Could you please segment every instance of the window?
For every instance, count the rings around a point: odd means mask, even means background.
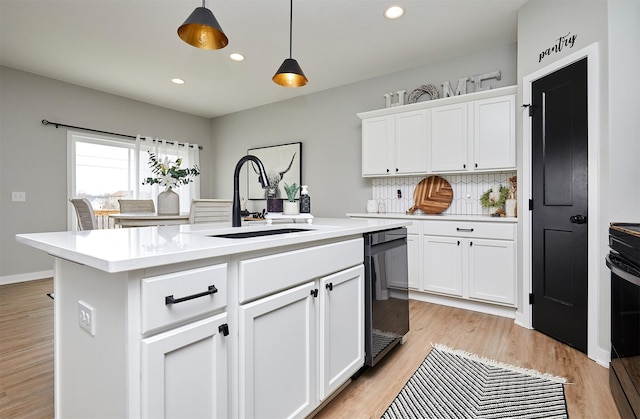
[[[183,146],[162,140],[144,139],[140,137],[134,141],[68,131],[68,198],[87,198],[92,204],[100,228],[114,227],[109,224],[108,214],[119,213],[118,199],[155,199],[161,190],[155,185],[142,185],[142,180],[152,175],[148,166],[149,152],[153,152],[161,158],[167,157],[171,160],[175,160],[180,156],[183,160],[183,168],[199,164],[198,149],[197,144],[191,147],[187,144]],[[180,187],[176,192],[180,193],[181,212],[188,212],[192,198],[199,198],[199,182],[197,178],[193,183]],[[75,229],[75,213],[70,206],[68,221],[71,228]]]

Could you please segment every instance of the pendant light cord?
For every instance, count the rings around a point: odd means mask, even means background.
[[[292,57],[292,27],[293,13],[292,9],[293,5],[293,0],[290,0],[290,60]]]

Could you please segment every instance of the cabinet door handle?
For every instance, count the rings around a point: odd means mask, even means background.
[[[473,246],[473,242],[470,242],[469,245],[470,247]]]
[[[218,329],[220,333],[224,336],[228,336],[229,334],[229,328],[227,323],[220,325]]]
[[[400,170],[398,168],[395,169],[396,173]]]
[[[175,304],[198,298],[216,293],[218,291],[215,285],[209,285],[208,290],[201,293],[195,294],[188,296],[180,298],[175,298],[171,295],[165,297],[165,305]]]
[[[459,240],[458,239],[457,244],[459,247],[461,242]]]
[[[459,232],[472,232],[475,230],[472,228],[457,228],[455,229]]]
[[[318,294],[318,289],[313,289],[312,291],[311,289],[310,295],[314,297],[315,298],[317,298]]]
[[[333,289],[333,284],[331,283],[327,283],[325,287],[326,287],[327,290],[332,291]]]
[[[463,164],[463,169],[466,169],[466,164]]]
[[[478,166],[477,162],[476,164],[475,162],[475,168],[479,167]]]
[[[386,172],[388,173],[391,171],[388,169],[386,169]]]

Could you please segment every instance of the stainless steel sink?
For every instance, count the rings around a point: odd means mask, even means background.
[[[209,237],[227,238],[234,239],[240,239],[258,237],[264,236],[285,234],[292,233],[313,231],[312,229],[292,228],[284,228],[280,229],[272,229],[252,231],[248,231],[233,233],[220,234],[206,235]]]

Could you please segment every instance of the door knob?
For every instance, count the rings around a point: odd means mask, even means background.
[[[570,222],[576,224],[583,224],[587,222],[587,217],[583,216],[585,215],[577,214],[579,215],[574,215],[570,217]]]

